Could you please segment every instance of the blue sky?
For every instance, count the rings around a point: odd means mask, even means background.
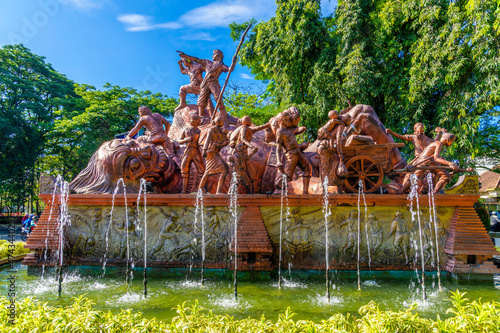
[[[225,62],[229,65],[237,44],[231,40],[228,25],[232,22],[244,22],[252,18],[265,21],[273,16],[276,8],[274,0],[229,0],[207,1],[153,0],[132,1],[128,0],[0,0],[0,45],[22,43],[36,54],[46,57],[46,61],[52,64],[54,68],[76,82],[90,84],[100,88],[107,82],[119,85],[157,92],[176,97],[180,86],[189,82],[188,78],[179,72],[176,49],[201,58],[211,58],[213,48],[221,49],[225,55]],[[238,65],[230,78],[241,83],[254,82],[248,70]],[[327,15],[333,11],[336,1],[322,0],[322,12]]]

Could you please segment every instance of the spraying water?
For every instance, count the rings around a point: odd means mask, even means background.
[[[281,198],[280,219],[279,244],[279,255],[278,276],[278,285],[279,289],[281,289],[282,283],[282,276],[281,272],[282,260],[282,246],[283,224],[283,219],[284,197],[285,197],[287,190],[287,179],[285,174],[282,174],[281,194]]]
[[[363,186],[360,186],[361,194],[361,195],[363,199],[365,216],[364,214],[364,220],[365,230],[367,242],[368,261],[368,265],[370,269],[371,267],[371,251],[370,238],[369,233],[367,227],[367,222],[368,212],[365,195],[364,193]],[[358,206],[358,212],[359,210],[359,204]],[[362,182],[359,183],[362,184]]]
[[[58,228],[59,234],[59,248],[58,255],[59,259],[58,272],[58,294],[61,298],[63,276],[62,278],[62,268],[64,253],[64,234],[67,224],[68,226],[71,222],[69,218],[68,204],[69,192],[69,183],[65,181],[59,184],[61,185],[60,211],[59,218],[59,224]]]
[[[237,202],[238,177],[238,176],[234,171],[231,181],[229,190],[230,198],[230,209],[231,213],[234,223],[234,297],[236,301],[238,296],[237,289],[237,227],[238,223]]]
[[[107,256],[107,252],[109,248],[109,231],[111,226],[113,222],[113,217],[115,198],[119,190],[119,186],[118,185],[120,182],[123,183],[123,178],[121,178],[117,181],[117,185],[113,193],[112,200],[112,204],[111,208],[109,221],[107,227],[105,237],[105,244],[106,242],[105,248],[105,252],[103,258],[103,263],[102,270],[103,272],[102,277],[104,277],[106,272]]]
[[[144,201],[144,268],[143,275],[144,295],[145,299],[147,296],[147,209],[146,186],[146,180],[141,178],[139,192],[137,200],[137,211],[138,217],[140,212],[139,207],[141,195],[141,191],[143,193]]]
[[[441,279],[440,274],[440,267],[439,244],[438,228],[437,224],[436,211],[434,193],[433,194],[434,188],[432,179],[432,175],[430,172],[427,176],[428,186],[429,206],[429,210],[430,220],[434,227],[435,237],[436,257],[437,269],[438,285],[439,291],[442,291]]]
[[[357,237],[357,276],[358,290],[361,290],[360,273],[360,255],[361,225],[360,203],[361,194],[363,191],[363,181],[360,179],[358,183],[359,187],[358,192],[358,199],[357,208],[358,216]]]
[[[205,224],[204,220],[203,197],[203,193],[202,189],[198,189],[196,197],[195,210],[195,225],[197,225],[198,215],[200,215],[201,227],[201,233],[202,243],[201,252],[202,256],[201,269],[201,285],[204,285],[204,280],[205,282],[204,276],[205,254]]]
[[[126,277],[125,282],[128,289],[129,279],[131,277],[130,260],[130,250],[129,229],[129,223],[128,210],[127,203],[126,188],[124,182],[122,177],[117,183],[117,187],[121,180],[121,183],[123,187],[124,194],[125,210],[125,222],[124,229],[126,236],[126,254],[127,258],[126,265]]]
[[[325,177],[323,184],[323,210],[325,221],[325,271],[326,289],[326,293],[327,301],[330,302],[330,293],[329,272],[329,245],[328,222],[328,218],[331,214],[329,204],[328,181],[328,177]]]
[[[42,269],[41,278],[43,281],[45,267],[45,263],[47,259],[48,246],[49,230],[49,226],[52,219],[52,217],[53,209],[55,205],[56,193],[57,189],[61,187],[63,185],[61,185],[64,181],[61,175],[58,175],[55,182],[53,191],[52,196],[51,206],[49,214],[48,221],[46,227],[45,247],[44,252],[44,261],[42,265]]]
[[[408,199],[410,202],[410,209],[413,222],[416,214],[417,223],[418,221],[419,234],[421,263],[422,267],[421,283],[423,294],[423,301],[426,302],[425,276],[425,266],[424,251],[423,242],[422,227],[421,223],[419,202],[418,193],[418,180],[416,175],[412,174],[410,177],[411,186],[409,196],[408,194]],[[414,212],[413,207],[413,200],[416,204],[416,212]]]

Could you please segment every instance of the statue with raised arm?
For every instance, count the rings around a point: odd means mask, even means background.
[[[252,122],[250,116],[243,116],[241,119],[241,125],[231,133],[230,138],[230,145],[233,149],[240,143],[244,144],[244,149],[243,153],[247,156],[247,147],[253,150],[257,149],[252,143],[253,134],[257,132],[265,129],[270,127],[269,123],[263,125],[257,126],[252,126]],[[250,180],[252,184],[252,191],[248,193],[258,192],[260,191],[257,181],[257,173],[254,167],[250,162],[250,158],[245,159],[246,167],[246,171]]]
[[[204,174],[205,169],[205,165],[201,154],[199,140],[201,131],[198,127],[200,124],[200,118],[198,114],[192,113],[190,116],[190,125],[192,126],[185,128],[180,137],[179,144],[186,143],[186,148],[183,155],[181,164],[182,186],[182,193],[187,193],[187,189],[188,183],[190,166],[194,163],[200,175]]]
[[[217,186],[216,194],[222,193],[222,189],[228,169],[228,166],[220,154],[221,149],[228,144],[227,135],[227,131],[224,127],[224,119],[219,115],[215,120],[213,125],[208,129],[203,149],[203,155],[206,159],[206,168],[199,185],[199,189],[204,189],[207,180],[210,175],[220,174]]]
[[[200,85],[200,94],[197,103],[200,117],[203,117],[205,109],[212,95],[216,101],[221,93],[221,88],[219,82],[220,75],[224,72],[228,72],[229,68],[223,62],[223,52],[217,49],[213,51],[213,56],[212,61],[207,59],[202,59],[188,55],[182,52],[178,51],[180,56],[201,65],[205,69],[206,74]],[[227,123],[227,115],[223,101],[221,100],[219,107],[220,114],[223,118],[224,123]],[[215,113],[218,110],[214,110]]]
[[[190,80],[189,84],[181,86],[179,90],[179,94],[180,104],[176,107],[175,111],[186,107],[186,98],[187,94],[191,94],[200,95],[201,88],[201,84],[203,80],[203,76],[202,74],[205,70],[205,68],[199,64],[189,60],[185,58],[181,58],[178,62],[180,69],[181,73],[189,76]],[[207,107],[210,113],[213,112],[214,107],[212,101],[209,99]]]
[[[305,132],[305,127],[296,127],[294,120],[290,114],[298,114],[297,108],[293,107],[282,112],[281,124],[276,133],[277,153],[276,151],[277,161],[277,166],[281,173],[287,175],[287,181],[292,181],[297,165],[303,172],[303,194],[308,194],[311,174],[311,167],[308,161],[305,157],[298,142],[297,143],[296,135]],[[283,166],[282,155],[283,153],[285,156],[285,162]]]
[[[386,133],[390,134],[402,140],[408,141],[413,143],[415,151],[415,157],[418,157],[427,146],[434,141],[439,140],[443,132],[446,132],[446,130],[442,128],[438,127],[434,130],[437,132],[437,136],[434,140],[425,135],[424,132],[425,129],[423,123],[416,123],[414,126],[414,134],[409,134],[403,135],[396,133],[389,129],[386,129]]]
[[[169,138],[168,133],[171,125],[160,113],[152,113],[149,107],[141,106],[138,110],[140,117],[138,122],[125,138],[125,140],[131,140],[133,136],[137,134],[141,128],[146,127],[147,132],[145,137],[141,137],[146,143],[150,143],[159,146],[163,147],[167,155],[180,167],[180,163],[175,153],[173,144]]]

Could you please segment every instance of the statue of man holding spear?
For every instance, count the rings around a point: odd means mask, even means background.
[[[217,102],[214,112],[210,115],[212,120],[216,117],[218,110],[223,120],[226,127],[228,123],[227,118],[227,114],[222,97],[228,82],[231,73],[234,69],[237,61],[237,55],[245,37],[252,24],[251,22],[246,29],[241,38],[238,46],[232,60],[231,66],[227,67],[223,62],[223,52],[217,49],[213,51],[212,61],[206,59],[202,59],[192,56],[190,56],[180,51],[177,51],[181,57],[197,63],[204,67],[206,74],[200,86],[200,94],[197,102],[199,115],[203,118],[205,109],[212,94]],[[219,77],[224,72],[228,72],[222,91],[219,83]]]

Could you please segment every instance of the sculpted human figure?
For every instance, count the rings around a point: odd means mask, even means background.
[[[403,213],[398,210],[395,215],[395,217],[392,222],[390,230],[387,236],[388,237],[395,233],[394,242],[394,246],[399,252],[403,252],[407,264],[408,262],[408,249],[410,245],[409,242],[409,235],[410,229],[407,221],[403,217]]]
[[[288,182],[292,180],[297,166],[303,170],[303,194],[309,194],[309,185],[311,174],[311,167],[300,148],[295,135],[303,131],[303,128],[297,128],[288,112],[284,111],[282,114],[281,125],[276,134],[277,152],[276,154],[277,158],[277,166],[281,173],[286,175]],[[283,167],[282,155],[283,151],[285,156],[285,166]],[[293,111],[298,112],[294,106]]]
[[[162,146],[169,157],[180,167],[180,163],[175,153],[173,144],[169,138],[168,133],[171,125],[160,113],[152,113],[148,107],[143,106],[138,108],[138,111],[141,117],[138,122],[125,138],[125,140],[131,140],[132,137],[138,133],[140,129],[144,127],[147,129],[148,133],[146,141],[155,145]]]
[[[179,90],[179,95],[180,103],[178,107],[176,107],[175,111],[186,107],[186,98],[187,94],[192,94],[199,95],[201,90],[201,84],[203,80],[203,75],[201,74],[205,71],[204,67],[194,62],[190,61],[185,58],[181,58],[178,62],[180,69],[181,73],[189,76],[190,80],[190,84],[181,86]],[[210,114],[213,112],[214,107],[210,98],[208,102],[207,108]]]
[[[213,56],[212,61],[206,59],[202,59],[188,55],[182,52],[178,52],[180,56],[201,65],[206,70],[206,74],[200,86],[200,94],[197,103],[200,117],[203,117],[204,111],[212,94],[216,102],[219,97],[221,92],[219,81],[220,75],[224,72],[228,72],[229,68],[223,63],[223,52],[217,49],[213,51]],[[219,105],[220,114],[223,118],[224,123],[227,123],[227,115],[222,98]]]
[[[343,221],[338,227],[339,229],[346,225],[347,225],[347,240],[343,250],[344,253],[348,250],[352,248],[352,253],[351,257],[354,257],[356,252],[356,247],[358,240],[358,212],[355,210],[351,210],[348,218]]]
[[[228,171],[228,166],[220,154],[221,149],[228,144],[227,135],[227,130],[224,129],[224,120],[222,116],[218,116],[215,120],[213,125],[208,129],[203,150],[203,155],[206,159],[206,168],[199,185],[199,189],[204,189],[207,180],[210,175],[220,174],[217,186],[217,194],[221,193],[225,178]]]
[[[416,123],[414,126],[414,134],[409,134],[403,135],[396,133],[389,129],[386,129],[386,133],[390,134],[402,140],[408,141],[413,143],[415,151],[415,157],[418,157],[427,146],[434,141],[439,140],[443,132],[446,132],[446,130],[442,128],[438,127],[434,130],[437,132],[437,136],[434,140],[430,138],[424,134],[425,129],[423,123]]]
[[[243,116],[241,119],[241,125],[235,130],[231,133],[230,140],[230,145],[233,149],[238,143],[242,143],[247,147],[253,150],[257,148],[252,145],[253,134],[259,131],[266,129],[270,127],[269,123],[263,125],[257,126],[252,126],[252,122],[250,116]],[[257,183],[257,174],[255,169],[250,161],[250,158],[248,158],[246,164],[246,171],[250,180],[252,184],[252,191],[248,193],[259,192],[259,187]],[[247,149],[245,149],[243,154],[247,155]]]
[[[423,177],[428,170],[433,174],[438,177],[438,181],[435,185],[434,189],[434,193],[438,193],[444,186],[450,182],[451,176],[447,170],[440,168],[443,165],[451,167],[454,172],[460,170],[457,164],[446,160],[441,157],[441,152],[444,146],[450,146],[456,140],[456,136],[450,133],[444,133],[439,141],[435,141],[429,144],[415,160],[414,164],[412,165],[428,167],[427,169],[419,169],[414,172],[417,177],[419,182],[419,188],[421,188],[423,184]],[[406,177],[400,192],[403,193],[410,187],[410,181]],[[431,167],[437,167],[434,169]]]
[[[368,216],[367,224],[366,225],[366,229],[368,233],[370,241],[370,246],[372,254],[375,254],[378,249],[381,245],[382,244],[383,232],[380,223],[377,219],[375,215],[371,212]]]
[[[327,176],[329,185],[341,185],[343,178],[348,174],[343,161],[342,142],[344,129],[348,124],[341,120],[336,110],[332,110],[328,113],[330,120],[325,125],[318,130],[318,138],[319,142],[317,152],[320,158],[319,172],[322,184]],[[350,121],[350,116],[346,115],[341,117],[347,121]]]
[[[186,149],[185,149],[181,164],[182,184],[182,193],[187,193],[188,180],[189,176],[189,172],[191,164],[194,163],[200,175],[204,173],[205,169],[205,165],[203,159],[200,149],[199,140],[201,131],[198,127],[201,121],[199,115],[193,112],[190,116],[190,123],[191,127],[187,127],[182,133],[179,141],[177,141],[181,144],[186,142]]]
[[[175,212],[171,212],[167,218],[164,221],[160,229],[157,241],[155,243],[149,252],[148,256],[153,257],[162,249],[164,245],[167,240],[172,240],[172,247],[169,249],[165,249],[165,251],[173,252],[174,249],[179,245],[177,237],[176,232],[179,228],[176,222],[180,216]]]
[[[238,177],[238,181],[242,183],[246,187],[248,195],[249,194],[253,193],[253,187],[248,174],[247,166],[250,159],[258,150],[255,146],[252,150],[252,152],[249,156],[247,153],[247,146],[243,143],[238,143],[235,148],[235,152],[228,157],[228,161],[231,172],[236,173]]]

